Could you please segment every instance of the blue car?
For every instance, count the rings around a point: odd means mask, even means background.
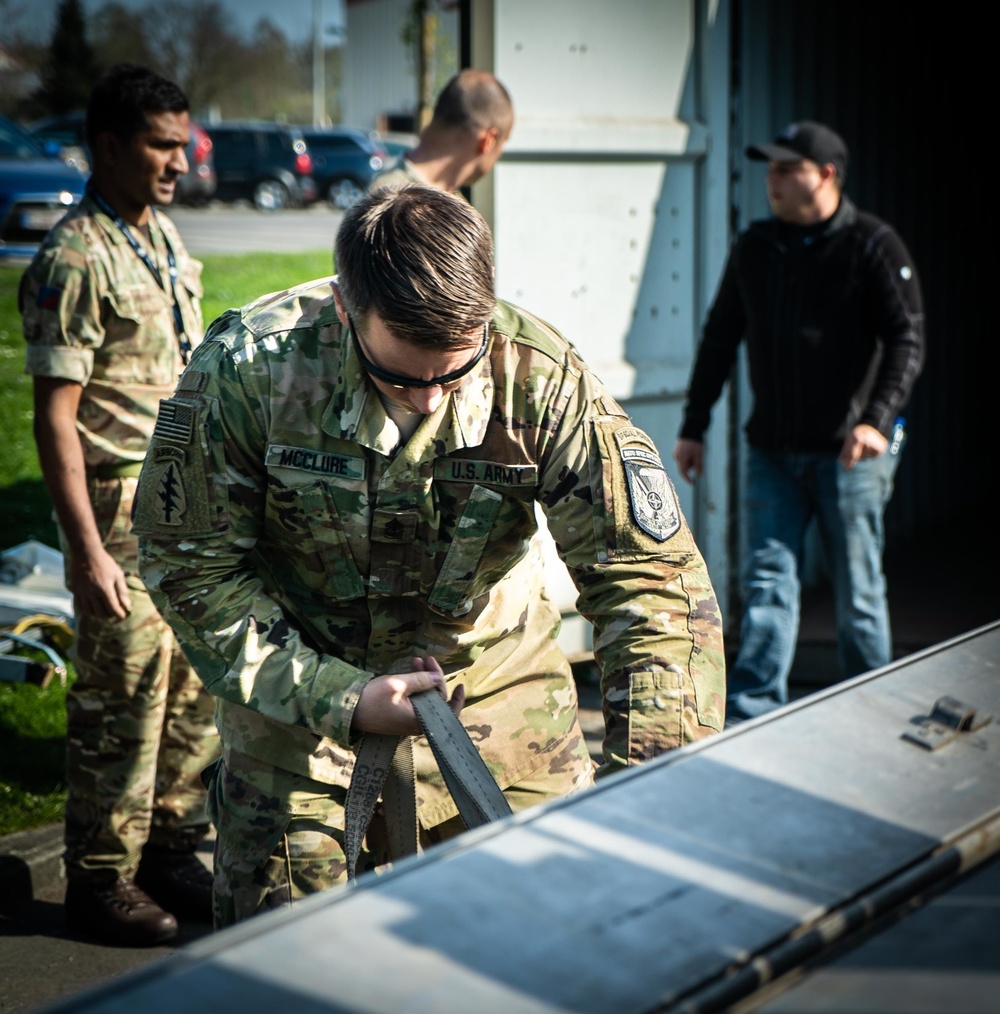
[[[47,233],[83,195],[86,177],[81,171],[46,153],[44,147],[22,128],[6,117],[0,117],[0,263],[11,260],[31,259]]]
[[[385,165],[386,152],[362,130],[348,127],[317,128],[305,126],[300,129],[312,160],[317,199],[326,198],[334,209],[345,210],[354,204],[361,196],[373,177]]]

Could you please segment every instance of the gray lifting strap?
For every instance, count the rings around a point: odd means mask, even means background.
[[[419,831],[417,820],[411,738],[365,733],[360,744],[345,806],[345,853],[349,880],[355,880],[357,861],[365,834],[381,794],[391,857],[397,858],[417,852]],[[437,690],[428,690],[410,698],[423,731],[428,740],[442,775],[465,824],[470,829],[512,813],[508,803],[464,727]]]

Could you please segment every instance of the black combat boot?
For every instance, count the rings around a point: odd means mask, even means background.
[[[147,845],[144,849],[135,882],[160,905],[178,918],[194,920],[211,924],[213,920],[212,891],[213,876],[194,852],[173,850],[158,846]]]
[[[179,928],[175,917],[160,907],[131,880],[120,879],[112,883],[96,883],[88,881],[70,881],[67,886],[64,909],[67,930],[120,946],[133,947],[153,946],[174,939]]]

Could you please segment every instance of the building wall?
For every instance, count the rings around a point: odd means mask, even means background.
[[[491,176],[473,188],[473,201],[494,225],[498,294],[549,320],[578,347],[590,366],[653,439],[670,474],[676,474],[670,462],[701,320],[728,248],[729,4],[717,6],[702,0],[550,0],[470,0],[470,63],[492,70],[512,94],[516,124],[503,156]],[[732,557],[728,546],[727,405],[722,404],[715,417],[720,442],[698,491],[678,481],[678,494],[708,562],[720,598],[726,601]],[[550,571],[560,605],[573,604],[558,566],[553,553]]]
[[[402,35],[411,7],[410,0],[348,0],[346,7],[347,34],[344,50],[344,68],[342,106],[345,124],[366,129],[393,129],[385,120],[386,116],[413,115],[418,101],[418,91],[414,48],[403,41]],[[451,9],[436,11],[439,27],[438,62],[435,78],[442,83],[458,69],[458,11]]]

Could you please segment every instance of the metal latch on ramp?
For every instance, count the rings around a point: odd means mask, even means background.
[[[935,750],[945,745],[963,733],[976,731],[992,721],[992,715],[978,712],[975,707],[950,696],[943,696],[937,700],[930,715],[921,719],[917,727],[903,733],[902,738],[928,750]]]

